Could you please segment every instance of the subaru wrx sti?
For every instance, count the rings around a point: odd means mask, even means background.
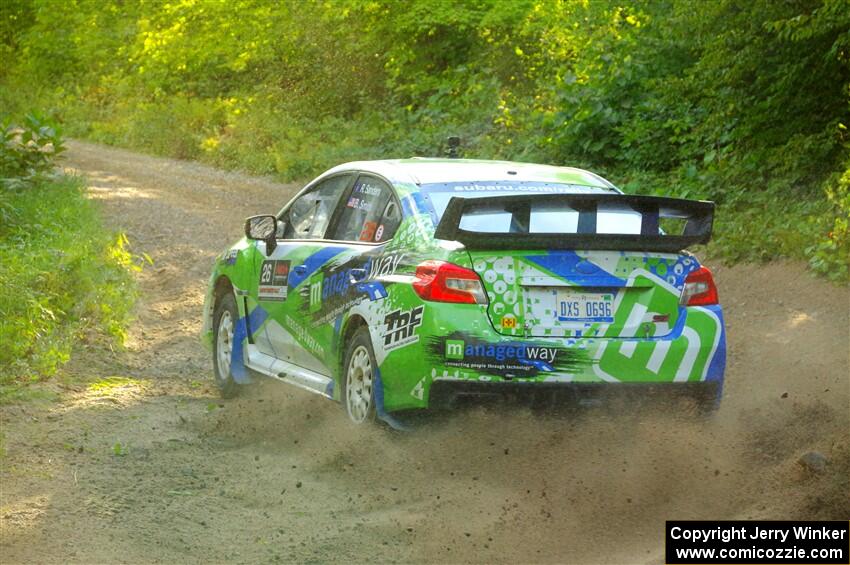
[[[339,401],[352,421],[360,423],[378,418],[392,422],[394,412],[453,406],[468,398],[569,398],[613,390],[670,391],[693,398],[703,407],[713,407],[720,397],[725,367],[725,335],[723,317],[711,272],[685,248],[709,241],[715,206],[710,202],[625,194],[600,176],[580,169],[508,162],[418,158],[347,163],[331,169],[307,185],[276,215],[253,216],[246,221],[244,237],[216,259],[204,306],[204,339],[213,352],[215,380],[226,397],[262,374]]]

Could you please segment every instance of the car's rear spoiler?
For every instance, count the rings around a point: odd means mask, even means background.
[[[601,193],[581,193],[577,194],[529,194],[476,198],[453,197],[449,202],[435,231],[435,238],[461,242],[469,249],[572,249],[677,252],[691,245],[708,242],[711,236],[715,204],[711,202],[662,197]],[[561,233],[493,232],[471,231],[460,228],[462,218],[467,214],[508,211],[515,215],[528,215],[532,203],[565,205],[579,212],[578,233]],[[640,234],[596,233],[597,207],[605,204],[624,205],[641,214]],[[675,218],[685,223],[681,234],[662,234],[660,222],[664,218]]]

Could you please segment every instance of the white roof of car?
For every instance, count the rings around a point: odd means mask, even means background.
[[[409,159],[364,161],[346,163],[333,168],[327,174],[349,170],[358,170],[376,173],[394,182],[412,182],[419,185],[441,183],[483,181],[546,182],[577,185],[610,189],[615,189],[614,185],[596,174],[577,168],[504,161],[453,159],[413,158]]]

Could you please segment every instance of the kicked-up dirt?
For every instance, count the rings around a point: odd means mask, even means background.
[[[713,420],[699,422],[675,411],[617,411],[594,407],[566,417],[511,410],[473,410],[428,422],[408,433],[350,425],[339,405],[279,383],[260,383],[235,400],[220,400],[212,382],[210,354],[198,342],[202,297],[214,256],[240,236],[245,215],[277,211],[298,188],[206,167],[73,141],[65,164],[88,179],[91,197],[100,201],[108,225],[127,233],[134,252],[154,259],[138,276],[141,297],[126,350],[113,352],[85,344],[53,386],[61,398],[57,402],[12,404],[0,407],[3,455],[0,459],[0,559],[1,563],[369,562],[488,562],[662,563],[665,519],[850,519],[850,291],[810,277],[797,262],[728,267],[713,265],[727,317],[729,360],[725,401]],[[799,457],[814,450],[828,461],[820,471],[801,465]]]

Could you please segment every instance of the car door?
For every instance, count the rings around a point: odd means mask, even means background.
[[[321,249],[305,255],[302,264],[292,263],[291,289],[299,296],[285,305],[284,319],[296,344],[293,363],[329,377],[333,377],[333,348],[336,343],[342,320],[353,307],[365,300],[381,300],[388,294],[382,283],[372,279],[379,274],[385,274],[390,265],[397,265],[395,258],[382,256],[384,244],[390,240],[401,221],[401,209],[389,183],[374,175],[360,174],[341,199],[331,220]]]
[[[355,173],[343,173],[323,179],[297,196],[279,216],[280,222],[276,248],[267,255],[264,242],[257,243],[266,256],[259,270],[257,300],[268,316],[265,326],[266,336],[276,358],[328,375],[325,347],[310,337],[309,325],[300,310],[307,308],[309,287],[303,283],[329,260],[343,251],[339,246],[329,245],[324,236],[342,196],[355,178]]]

